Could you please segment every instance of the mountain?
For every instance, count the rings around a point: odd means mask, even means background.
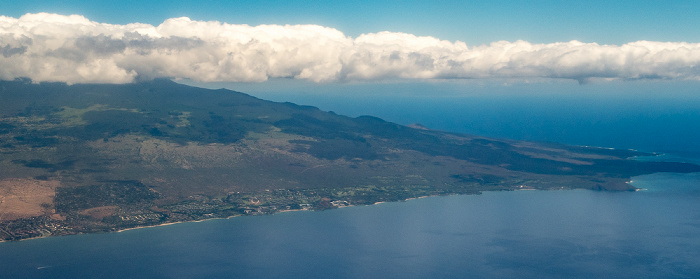
[[[42,236],[109,231],[167,223],[244,215],[268,214],[283,210],[322,209],[445,194],[476,194],[482,191],[534,189],[570,189],[577,188],[620,191],[635,190],[625,182],[633,176],[658,172],[699,172],[700,166],[683,163],[634,161],[630,157],[654,155],[642,152],[504,140],[437,131],[419,125],[403,126],[370,116],[351,118],[307,106],[266,101],[236,91],[203,89],[161,80],[121,85],[44,83],[35,84],[28,80],[0,81],[0,239],[11,240]]]

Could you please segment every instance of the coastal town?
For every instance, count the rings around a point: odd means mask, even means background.
[[[134,204],[122,207],[106,205],[82,210],[68,212],[64,215],[46,215],[0,222],[0,240],[11,241],[52,236],[88,233],[112,232],[136,228],[191,221],[199,221],[209,219],[272,214],[280,212],[304,210],[324,210],[359,205],[369,205],[382,202],[399,201],[427,196],[457,194],[478,194],[466,186],[461,189],[437,190],[433,188],[417,186],[395,187],[385,187],[367,186],[341,189],[284,189],[266,190],[255,193],[244,193],[238,192],[219,197],[208,197],[201,195],[193,195],[186,201],[170,205],[153,205],[148,203]]]

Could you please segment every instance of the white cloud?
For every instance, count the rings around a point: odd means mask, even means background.
[[[510,42],[500,41],[485,45],[469,47],[463,42],[453,42],[403,33],[379,32],[352,38],[335,29],[313,25],[235,25],[217,22],[193,21],[187,18],[168,19],[159,26],[143,24],[114,25],[94,22],[78,15],[69,16],[41,13],[15,18],[0,16],[0,80],[28,77],[35,81],[62,81],[72,83],[126,83],[138,78],[171,77],[205,82],[220,81],[261,81],[280,77],[306,79],[318,82],[396,78],[417,79],[472,78],[563,78],[584,81],[594,78],[619,79],[700,79],[700,43],[639,41],[621,45],[603,45],[575,41],[546,44],[535,44],[523,41]]]

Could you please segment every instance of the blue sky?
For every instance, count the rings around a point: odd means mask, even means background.
[[[575,40],[605,44],[621,44],[638,40],[699,42],[700,38],[700,1],[647,1],[643,0],[593,1],[517,1],[466,1],[462,0],[432,1],[409,0],[405,1],[276,1],[272,0],[242,1],[209,0],[195,1],[112,1],[74,0],[56,1],[24,0],[20,1],[5,1],[0,9],[2,15],[18,17],[26,13],[46,12],[64,14],[81,14],[94,21],[117,24],[139,22],[157,25],[169,18],[185,16],[197,20],[216,20],[230,23],[256,25],[263,24],[315,24],[335,28],[350,36],[381,31],[402,32],[454,41],[459,40],[471,45],[488,43],[499,40],[524,40],[536,43],[546,43]]]

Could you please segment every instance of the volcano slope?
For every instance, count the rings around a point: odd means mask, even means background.
[[[369,116],[353,118],[322,111],[313,107],[266,101],[238,92],[197,88],[162,80],[120,85],[68,85],[60,83],[32,83],[28,80],[0,81],[0,239],[13,240],[44,236],[109,231],[168,223],[245,215],[268,214],[284,210],[323,209],[385,201],[396,201],[429,195],[476,194],[482,191],[534,189],[586,189],[620,191],[635,190],[625,182],[633,176],[658,172],[698,172],[700,166],[682,163],[634,161],[631,157],[651,154],[633,151],[559,145],[495,139],[431,130],[421,126],[403,126]]]

